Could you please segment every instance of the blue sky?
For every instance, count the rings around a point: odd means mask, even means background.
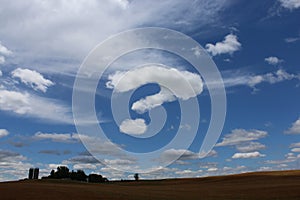
[[[133,171],[142,172],[145,167],[150,168],[151,173],[141,174],[141,178],[195,177],[236,173],[251,171],[296,169],[300,168],[300,70],[299,66],[300,38],[300,0],[251,1],[241,0],[192,1],[169,0],[161,2],[125,0],[85,1],[0,1],[0,181],[13,180],[26,177],[28,168],[39,167],[42,176],[48,175],[50,171],[60,165],[66,165],[71,169],[83,169],[88,173],[92,172],[99,173],[111,179],[132,178]],[[221,74],[226,93],[226,116],[223,129],[220,136],[212,149],[204,158],[200,148],[210,123],[212,102],[207,85],[215,83],[209,83],[200,71],[178,55],[160,49],[143,49],[127,53],[114,61],[99,80],[95,95],[90,87],[77,88],[81,96],[77,102],[85,102],[89,95],[95,96],[96,123],[87,107],[74,107],[73,86],[76,78],[84,80],[85,74],[80,74],[80,66],[91,51],[97,53],[96,45],[116,34],[126,30],[144,27],[155,27],[166,28],[181,32],[195,40],[203,47],[204,58],[213,60]],[[150,156],[126,154],[122,149],[135,153],[145,153],[154,151],[168,145],[175,138],[177,133],[182,133],[179,140],[172,148],[162,150],[156,158]],[[77,123],[74,123],[73,114],[77,109],[81,111]],[[127,46],[138,44],[138,40],[124,40]],[[118,47],[104,49],[107,54],[116,52]],[[103,129],[104,136],[93,128],[95,124]],[[188,116],[185,118],[181,109],[182,104]],[[184,87],[186,83],[192,85],[192,91]],[[200,111],[200,115],[194,108],[194,100]],[[170,164],[176,157],[180,157]]]

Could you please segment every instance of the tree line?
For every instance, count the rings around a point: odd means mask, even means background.
[[[47,177],[43,177],[43,179],[68,179],[76,181],[88,182],[95,183],[99,183],[108,182],[108,179],[98,174],[92,174],[86,175],[84,171],[83,170],[79,170],[75,171],[73,170],[70,172],[69,168],[65,166],[58,166],[56,171],[54,170],[51,171],[49,176]]]

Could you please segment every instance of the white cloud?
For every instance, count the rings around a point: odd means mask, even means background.
[[[207,171],[209,172],[213,172],[218,171],[218,168],[212,167],[214,168],[208,168]]]
[[[129,119],[125,119],[121,124],[119,128],[121,132],[131,135],[139,135],[145,133],[146,129],[147,131],[147,126],[144,119],[133,119],[135,120]]]
[[[49,87],[55,84],[53,82],[49,80],[44,78],[43,75],[34,70],[17,68],[11,73],[13,78],[18,78],[25,84],[31,87],[35,90],[39,90],[43,92],[46,92],[48,88]]]
[[[241,145],[236,145],[236,149],[240,152],[251,152],[261,150],[266,148],[266,146],[265,145],[258,142],[248,142],[250,143],[239,144]]]
[[[290,148],[295,148],[296,147],[300,148],[300,142],[296,143],[292,143],[290,146]]]
[[[297,153],[299,153],[300,152],[300,148],[292,148],[291,151]]]
[[[9,133],[6,129],[5,129],[0,129],[0,138],[4,137],[10,134]]]
[[[201,77],[197,74],[192,73],[187,71],[180,71],[174,68],[169,68],[158,66],[148,66],[139,68],[126,72],[122,72],[118,71],[112,75],[109,75],[108,80],[106,84],[107,88],[113,89],[117,92],[126,92],[137,88],[143,85],[150,83],[158,83],[161,87],[161,91],[158,93],[147,97],[136,102],[132,105],[132,109],[140,113],[143,113],[147,111],[160,105],[165,102],[170,102],[176,100],[175,96],[176,97],[183,100],[187,100],[191,98],[196,96],[202,92],[203,88],[203,83]]]
[[[5,57],[0,55],[0,64],[4,64],[5,62]]]
[[[176,175],[180,175],[181,178],[186,177],[184,178],[189,177],[195,177],[200,176],[203,170],[197,170],[195,171],[188,169],[184,170],[179,170],[175,172]]]
[[[281,160],[268,160],[264,163],[269,164],[273,164],[278,165],[282,164],[295,162],[298,158],[297,159],[297,155],[294,155],[296,154],[289,152],[291,153],[287,153],[285,156],[285,159]]]
[[[72,165],[77,164],[95,164],[100,163],[97,159],[90,155],[88,155],[83,156],[79,156],[73,157],[67,160],[65,160],[61,163],[66,164],[74,164]]]
[[[24,178],[26,178],[27,172],[28,174],[28,169],[33,166],[31,164],[26,162],[27,158],[24,156],[18,153],[10,151],[0,149],[0,170],[1,172],[0,177],[0,181],[16,180]]]
[[[60,142],[64,143],[73,142],[78,142],[79,140],[79,136],[78,138],[77,134],[72,134],[68,133],[64,134],[54,133],[47,133],[37,132],[33,137],[34,139],[41,140],[52,140],[54,142]]]
[[[23,93],[15,91],[3,90],[0,89],[0,110],[9,111],[18,115],[23,116],[27,116],[36,118],[40,120],[47,120],[47,122],[69,123],[73,123],[72,117],[71,115],[70,108],[62,104],[58,101],[52,99],[39,97],[39,96],[28,94],[30,93]]]
[[[1,38],[5,38],[5,43],[8,43],[15,50],[16,58],[14,58],[14,63],[22,64],[28,66],[32,66],[36,69],[54,71],[71,71],[76,70],[82,60],[94,46],[108,37],[121,31],[146,25],[173,28],[184,30],[196,29],[205,25],[213,23],[218,20],[219,11],[229,4],[226,0],[216,0],[212,1],[200,0],[192,4],[179,0],[172,0],[158,1],[154,3],[150,0],[146,1],[106,0],[101,1],[95,0],[84,1],[80,0],[62,1],[54,2],[50,0],[28,2],[24,1],[13,2],[9,0],[2,0],[1,3],[0,25],[1,29],[0,32]],[[190,13],[184,17],[185,24],[178,24],[187,9]]]
[[[266,137],[269,134],[265,131],[257,130],[254,129],[252,130],[238,129],[233,129],[230,134],[225,135],[222,139],[222,142],[216,144],[216,146],[223,146],[238,145],[246,142],[250,142],[256,140]]]
[[[232,54],[236,51],[240,50],[242,45],[241,44],[238,40],[237,36],[232,34],[228,34],[230,35],[225,36],[224,40],[222,42],[218,42],[214,45],[215,44],[210,44],[210,43],[205,46],[208,52],[209,52],[214,56],[221,54],[225,54],[227,53]]]
[[[289,37],[291,38],[287,38],[286,37],[285,42],[290,43],[296,42],[296,41],[300,40],[300,37]]]
[[[232,157],[232,159],[237,159],[244,158],[242,159],[253,158],[264,157],[265,155],[260,153],[257,151],[253,152],[243,153],[235,153]]]
[[[12,50],[11,52],[8,48],[1,44],[1,41],[0,44],[0,54],[5,55],[3,56],[8,56],[12,54]]]
[[[278,58],[279,57],[271,56],[266,58],[265,57],[265,61],[269,64],[274,65],[280,64],[279,63],[283,62],[283,60]]]
[[[259,84],[263,83],[263,82],[271,84],[279,83],[280,82],[289,80],[296,79],[300,80],[300,75],[289,73],[282,69],[277,70],[277,71],[259,75],[253,75],[249,74],[245,75],[237,74],[231,70],[223,72],[223,82],[227,88],[230,87],[240,86],[245,85],[254,88]],[[210,83],[213,84],[215,83]]]
[[[175,100],[176,100],[175,96],[168,90],[164,88],[161,88],[160,92],[156,94],[149,96],[133,103],[132,108],[132,110],[134,110],[138,112],[139,113],[143,113],[154,108],[159,106],[166,102],[171,102]]]
[[[175,157],[176,157],[180,156],[178,160],[193,160],[199,159],[204,156],[201,155],[201,153],[196,153],[188,150],[182,149],[170,149],[163,152],[160,157],[160,160],[164,162],[165,161],[171,160]],[[211,150],[206,156],[207,157],[217,156],[217,152],[215,150]]]
[[[300,0],[279,0],[279,1],[283,7],[291,10],[296,9],[300,7]]]
[[[114,166],[115,169],[117,166],[124,165],[131,165],[135,163],[135,161],[134,160],[126,159],[106,159],[105,158],[104,163],[110,166]]]
[[[1,70],[0,69],[0,78],[3,74]],[[0,65],[1,63],[1,57],[0,59]]]
[[[295,121],[289,129],[284,132],[287,134],[300,134],[300,117],[299,119]]]
[[[73,165],[73,167],[75,170],[79,170],[80,168],[80,170],[91,169],[92,170],[93,169],[97,169],[97,166],[95,164],[85,163],[80,163],[82,164],[77,164]]]

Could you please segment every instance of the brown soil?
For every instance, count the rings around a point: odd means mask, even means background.
[[[248,200],[252,199],[267,200],[287,200],[294,199],[292,200],[300,199],[300,171],[282,171],[278,172],[261,172],[224,176],[202,178],[186,179],[177,179],[130,182],[112,182],[105,184],[92,184],[58,180],[37,180],[0,183],[0,200],[14,199],[33,200],[37,199],[46,200],[74,200],[95,199],[99,200],[118,199],[125,199],[150,200],[157,199],[161,200],[182,199],[186,200],[190,199],[201,200],[206,200],[219,199],[223,200],[228,199],[232,200],[239,199]]]

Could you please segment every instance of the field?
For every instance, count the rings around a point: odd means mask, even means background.
[[[95,199],[95,200],[122,199],[150,200],[157,199],[163,200],[180,199],[188,200],[189,199],[201,200],[226,199],[235,199],[248,200],[252,199],[267,200],[279,200],[300,199],[300,171],[281,171],[277,172],[259,172],[234,175],[202,178],[184,179],[157,180],[149,181],[127,182],[112,182],[105,184],[93,184],[67,181],[53,180],[31,180],[12,182],[8,182],[0,183],[0,200],[14,199],[33,200],[37,199],[48,200],[72,200]]]

